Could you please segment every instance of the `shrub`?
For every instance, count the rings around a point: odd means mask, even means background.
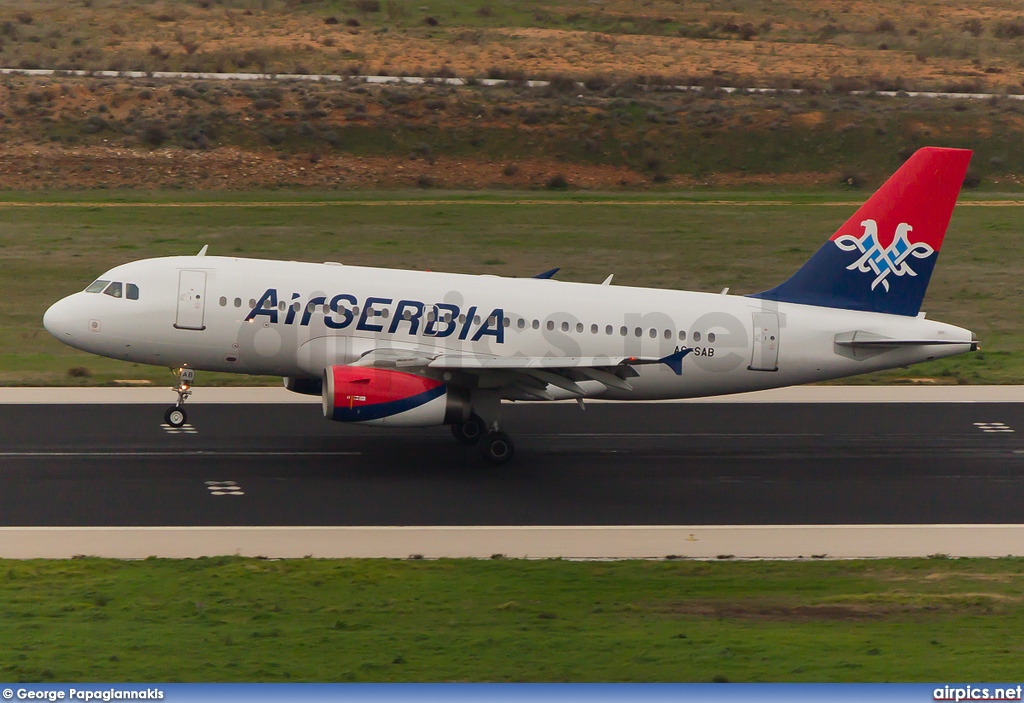
[[[161,145],[166,141],[168,136],[164,125],[158,122],[149,122],[143,127],[141,137],[144,142],[152,146],[157,147]]]
[[[87,378],[92,376],[91,370],[86,367],[72,367],[68,369],[67,374],[69,377],[76,378]]]
[[[503,175],[509,177],[516,176],[519,172],[519,166],[513,163],[508,163],[505,167],[503,171]]]
[[[355,0],[354,5],[355,8],[363,12],[379,12],[381,8],[380,0]]]
[[[865,183],[865,179],[863,175],[858,173],[852,173],[848,172],[843,174],[840,179],[840,184],[848,187],[859,188],[863,187]]]
[[[1015,39],[1024,36],[1024,22],[1019,21],[1009,21],[999,22],[994,28],[993,33],[995,37],[1003,39]]]
[[[334,16],[329,16],[324,19],[324,23],[327,25],[335,25],[339,24],[339,20]]]
[[[429,26],[433,27],[438,26],[439,22],[435,17],[431,16],[427,16],[423,18],[423,23]]]
[[[978,172],[972,169],[968,169],[963,181],[963,188],[976,188],[981,184],[982,178]]]
[[[961,24],[961,29],[975,37],[978,37],[982,34],[983,26],[979,18],[972,18],[965,21]]]
[[[546,184],[546,188],[557,190],[564,190],[568,188],[568,182],[564,175],[560,173],[558,173],[549,178]]]
[[[570,76],[562,74],[555,74],[549,78],[549,88],[552,92],[567,93],[577,90],[577,84],[575,79]]]

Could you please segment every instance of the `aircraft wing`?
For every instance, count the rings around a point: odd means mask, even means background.
[[[664,357],[622,356],[554,356],[534,357],[520,356],[502,357],[494,355],[467,353],[426,352],[417,350],[375,349],[360,358],[352,365],[443,372],[476,375],[476,384],[488,387],[497,387],[531,397],[549,400],[554,398],[547,390],[549,385],[559,388],[574,396],[582,397],[588,394],[579,381],[596,381],[608,387],[632,391],[627,379],[637,376],[636,365],[665,364],[680,376],[682,372],[682,359],[693,350],[688,347],[683,347]]]

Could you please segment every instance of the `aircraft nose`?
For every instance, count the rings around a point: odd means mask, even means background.
[[[72,336],[72,329],[77,317],[74,313],[72,299],[73,295],[60,300],[49,307],[43,317],[43,325],[47,332],[56,338],[62,341]]]

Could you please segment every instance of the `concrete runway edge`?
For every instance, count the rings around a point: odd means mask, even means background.
[[[512,558],[616,559],[677,557],[699,559],[731,558],[750,559],[927,557],[938,554],[953,557],[991,557],[1024,556],[1024,525],[804,525],[796,526],[648,526],[493,527],[0,527],[0,559],[63,559],[81,555],[122,559],[209,557],[231,555],[274,558],[407,558],[418,555],[424,558],[489,558],[497,554]]]

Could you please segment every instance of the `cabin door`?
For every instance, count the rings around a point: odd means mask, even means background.
[[[180,270],[175,328],[191,330],[205,330],[204,321],[205,290],[206,284],[206,271]]]
[[[753,313],[753,352],[749,369],[760,371],[778,371],[779,334],[779,324],[778,313],[770,312]]]

